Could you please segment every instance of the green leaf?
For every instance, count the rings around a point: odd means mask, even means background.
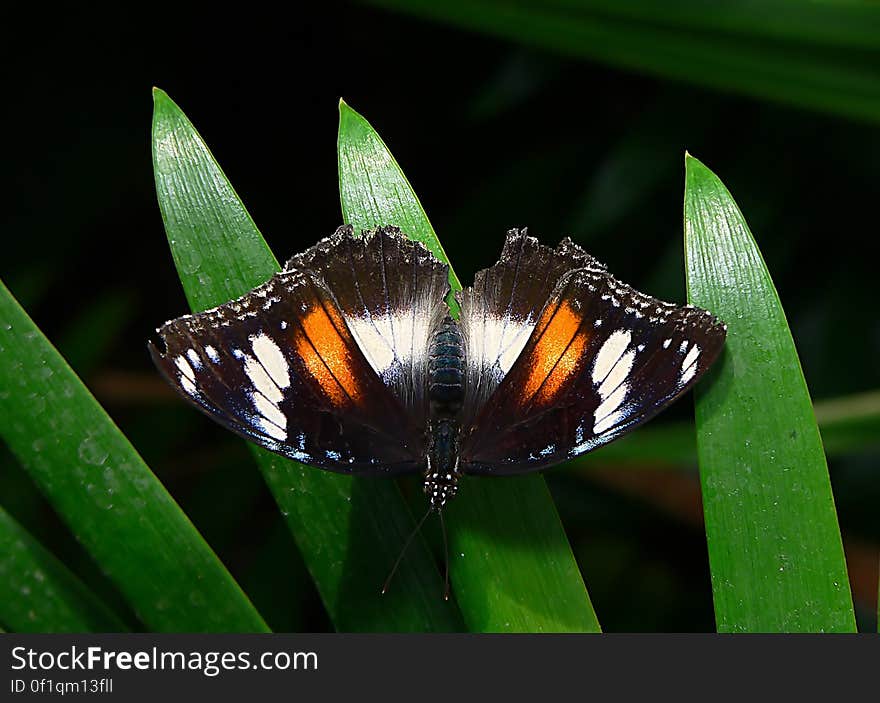
[[[352,225],[356,231],[367,230],[380,225],[394,224],[411,238],[421,243],[439,259],[448,263],[448,258],[408,180],[378,134],[365,119],[340,100],[340,118],[338,146],[339,186],[342,211],[345,222]],[[449,275],[451,290],[447,300],[452,316],[458,317],[458,304],[453,295],[463,287],[450,264]]]
[[[791,0],[773,0],[736,13],[725,11],[730,4],[689,2],[685,7],[670,10],[670,3],[622,3],[605,0],[567,8],[541,2],[507,2],[496,0],[367,0],[372,3],[565,54],[649,74],[875,122],[880,120],[880,65],[876,52],[878,45],[878,13],[875,7],[838,3],[828,7]],[[801,15],[802,21],[785,21],[793,15]]]
[[[542,0],[545,6],[551,5],[572,11],[587,10],[618,18],[701,32],[720,32],[747,37],[761,37],[813,45],[873,49],[880,48],[880,15],[875,4],[858,0],[828,0],[806,3],[801,0],[738,0],[734,2],[707,2],[703,0],[679,0],[674,3],[658,3],[653,0],[629,0],[622,2],[601,0]]]
[[[465,620],[470,631],[599,631],[599,625],[544,479],[536,475],[516,478],[464,480],[459,496],[449,505],[451,572],[455,592]],[[341,203],[344,220],[362,230],[382,225],[396,225],[414,239],[423,243],[438,257],[449,263],[420,202],[387,147],[367,120],[341,101],[338,148]],[[456,291],[462,287],[450,267],[450,280]]]
[[[709,309],[729,324],[725,350],[713,373],[696,388],[697,441],[716,618],[719,631],[850,632],[855,630],[854,612],[836,513],[822,444],[795,346],[776,290],[756,244],[736,203],[718,178],[694,157],[686,156],[685,225],[688,294],[690,302]]]
[[[442,577],[423,539],[414,540],[387,596],[380,596],[381,586],[415,523],[394,482],[357,479],[300,465],[252,445],[254,457],[288,524],[337,630],[438,631],[462,629],[456,605],[442,601]],[[157,193],[171,249],[190,307],[197,312],[242,295],[270,278],[280,267],[235,191],[189,120],[167,95],[156,88],[154,92],[153,154]],[[300,206],[305,207],[308,199],[304,194]]]
[[[120,632],[128,629],[87,587],[4,510],[0,507],[0,622],[15,632]]]
[[[4,286],[0,283],[0,424],[3,437],[47,499],[75,535],[119,589],[145,626],[157,631],[244,631],[265,630],[265,624],[225,568],[109,417]]]

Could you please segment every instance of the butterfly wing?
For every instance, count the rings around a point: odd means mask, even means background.
[[[487,401],[472,413],[461,440],[461,460],[467,473],[504,475],[539,470],[586,452],[608,442],[634,426],[648,420],[692,386],[721,352],[727,328],[707,311],[690,306],[679,306],[654,299],[614,279],[603,267],[590,264],[564,273],[557,281],[520,353]]]
[[[372,234],[353,245],[351,230],[346,228],[289,262],[287,269],[242,298],[197,315],[187,315],[165,324],[158,332],[166,345],[164,353],[150,344],[154,360],[166,378],[182,396],[219,423],[269,449],[309,465],[344,473],[383,475],[421,470],[425,454],[424,415],[418,398],[398,376],[409,371],[411,385],[417,385],[418,366],[405,366],[403,349],[417,344],[408,339],[383,354],[354,335],[364,317],[381,311],[372,305],[372,299],[388,301],[380,315],[408,312],[405,295],[415,295],[411,277],[433,276],[439,262],[426,260],[417,246],[398,242],[398,250],[409,250],[413,265],[405,272],[389,265],[384,279],[373,270],[383,265],[387,239]],[[344,281],[332,274],[343,267],[358,269]],[[354,304],[358,289],[369,302]],[[351,251],[358,246],[364,257],[351,259]],[[379,374],[377,360],[389,361]],[[436,293],[442,306],[446,288]],[[323,266],[332,272],[325,278]]]
[[[362,237],[354,237],[351,226],[343,226],[334,235],[288,261],[286,269],[308,271],[320,277],[331,291],[357,344],[373,369],[401,403],[409,416],[421,427],[425,426],[428,412],[426,382],[429,340],[449,310],[444,300],[449,290],[448,266],[436,258],[422,245],[409,239],[395,227],[386,227],[363,233]]]
[[[529,339],[545,304],[561,276],[576,268],[591,267],[598,271],[605,267],[569,239],[564,239],[555,250],[542,245],[525,230],[512,229],[507,234],[499,261],[493,267],[477,272],[473,286],[456,294],[461,305],[460,324],[466,363],[465,395],[463,405],[463,426],[467,427],[493,395],[504,377],[508,373]]]

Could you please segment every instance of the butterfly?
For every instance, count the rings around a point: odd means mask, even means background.
[[[661,302],[615,279],[602,264],[566,237],[555,249],[541,244],[524,229],[508,231],[499,262],[475,275],[474,285],[457,293],[461,316],[453,320],[445,300],[450,290],[448,265],[393,226],[356,234],[346,225],[309,249],[292,257],[281,272],[244,296],[213,309],[171,320],[158,329],[165,351],[150,343],[151,356],[166,379],[186,400],[229,429],[274,452],[318,468],[360,476],[422,475],[430,511],[439,512],[456,495],[461,475],[508,476],[544,469],[595,449],[648,420],[693,386],[721,353],[727,327],[704,309]]]

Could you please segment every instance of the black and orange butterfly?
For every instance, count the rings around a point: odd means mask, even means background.
[[[282,272],[241,298],[201,313],[178,318],[159,328],[165,353],[150,345],[155,364],[185,399],[230,429],[275,452],[319,468],[362,476],[388,476],[422,472],[431,510],[439,511],[455,494],[461,474],[505,476],[543,469],[594,449],[647,420],[688,390],[714,362],[725,341],[726,326],[704,309],[661,302],[611,277],[605,266],[567,238],[553,250],[518,229],[509,231],[498,263],[476,275],[474,285],[456,294],[461,307],[459,320],[451,319],[445,299],[449,291],[448,266],[392,226],[357,235],[346,226],[288,262]]]

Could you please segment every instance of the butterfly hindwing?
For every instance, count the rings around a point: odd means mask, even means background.
[[[427,350],[430,337],[440,324],[448,310],[444,299],[449,289],[448,266],[437,259],[422,245],[409,239],[395,227],[383,227],[354,238],[351,226],[343,226],[333,235],[288,261],[286,269],[304,270],[321,277],[330,291],[355,340],[372,367],[399,400],[416,425],[425,426],[428,409],[426,394]]]
[[[461,460],[466,472],[481,474],[516,474],[544,468],[604,445],[628,429],[648,419],[690,388],[715,359],[722,347],[727,329],[708,312],[691,306],[678,306],[649,297],[614,279],[602,266],[590,265],[565,273],[557,282],[519,355],[490,397],[463,429]]]
[[[175,319],[158,330],[166,346],[164,353],[150,345],[156,364],[182,396],[225,426],[273,451],[320,468],[359,474],[387,474],[421,470],[426,443],[419,414],[422,401],[411,388],[424,384],[418,364],[406,364],[414,342],[398,334],[389,350],[379,351],[353,334],[363,311],[384,317],[411,313],[405,297],[427,292],[420,280],[434,275],[440,264],[412,254],[406,274],[396,265],[385,278],[375,277],[370,267],[382,264],[376,252],[387,243],[383,235],[371,234],[367,240],[355,239],[347,228],[290,261],[286,269],[244,297],[208,311]],[[436,292],[442,305],[446,288]],[[377,358],[389,362],[377,370]]]
[[[555,249],[542,245],[525,230],[512,229],[508,232],[499,261],[494,266],[476,273],[474,285],[461,291],[458,296],[461,305],[460,324],[466,362],[465,396],[463,406],[463,423],[466,427],[492,396],[528,341],[540,314],[560,277],[573,269],[587,267],[600,271],[605,269],[602,265],[569,239],[563,240]]]

